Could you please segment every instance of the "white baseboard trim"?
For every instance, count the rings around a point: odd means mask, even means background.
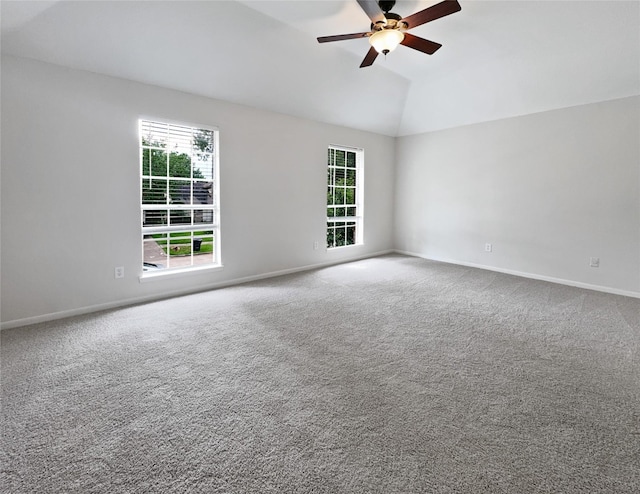
[[[161,293],[148,296],[139,297],[88,306],[14,320],[0,323],[0,330],[10,329],[35,324],[112,309],[120,308],[143,303],[147,303],[165,299],[203,292],[215,289],[238,285],[254,281],[297,273],[375,257],[396,252],[389,249],[382,251],[348,258],[281,270],[224,281],[201,286],[195,289]]]
[[[398,250],[394,250],[395,253],[411,256],[433,261],[481,269],[532,279],[581,288],[607,293],[626,296],[636,298],[640,298],[640,292],[631,291],[580,282],[530,273],[473,263],[443,258],[425,256],[425,255],[408,251]]]

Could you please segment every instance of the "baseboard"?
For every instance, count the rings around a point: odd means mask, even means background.
[[[375,257],[396,252],[389,248],[388,250],[332,261],[307,265],[299,267],[275,271],[204,285],[192,290],[188,290],[169,292],[111,302],[51,313],[3,322],[0,325],[0,330],[10,329],[40,323],[107,310],[115,309],[143,303],[147,303],[226,287],[239,285],[245,283],[317,269]]]
[[[394,252],[400,254],[412,256],[443,263],[458,265],[492,271],[516,276],[559,284],[601,292],[631,297],[636,298],[640,298],[640,292],[636,292],[609,287],[591,284],[570,280],[552,277],[525,272],[485,265],[443,258],[426,256],[418,253],[396,249]]]

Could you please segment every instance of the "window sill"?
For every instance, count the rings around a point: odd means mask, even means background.
[[[341,246],[332,247],[328,247],[325,249],[329,252],[344,249],[352,248],[364,245],[364,242],[354,244]]]
[[[191,267],[182,269],[153,271],[151,272],[146,272],[139,277],[139,282],[142,283],[175,278],[211,271],[217,271],[223,269],[223,265],[213,265],[209,266]]]

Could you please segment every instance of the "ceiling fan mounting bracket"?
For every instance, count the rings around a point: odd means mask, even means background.
[[[381,9],[385,14],[391,10],[394,6],[396,2],[395,0],[378,0],[378,4]]]

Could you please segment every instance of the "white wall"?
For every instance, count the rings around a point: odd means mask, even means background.
[[[397,249],[424,257],[524,274],[538,278],[559,280],[580,286],[597,287],[640,296],[640,96],[621,99],[400,138],[397,143],[395,210],[395,244]],[[600,257],[600,268],[589,267],[590,257]],[[494,251],[485,253],[485,243],[491,243]]]
[[[94,309],[195,290],[248,277],[367,256],[392,249],[394,138],[315,122],[118,79],[12,57],[2,57],[2,204],[1,275],[3,328]],[[138,281],[141,265],[137,120],[142,116],[212,126],[220,128],[221,180],[222,270],[142,283]],[[365,149],[365,200],[364,245],[328,251],[312,249],[316,239],[322,247],[325,238],[326,150],[330,143]],[[125,266],[125,279],[114,279],[114,266]]]
[[[640,295],[640,97],[634,97],[395,139],[310,121],[155,87],[18,58],[2,57],[1,234],[1,320],[4,327],[205,288],[256,276],[363,257],[394,248],[422,256]],[[137,119],[144,116],[220,127],[223,270],[139,283],[141,252],[139,235]],[[313,242],[324,240],[325,156],[328,143],[365,148],[365,245],[335,251],[313,250]],[[126,278],[114,280],[113,266],[125,266]],[[589,268],[590,256],[600,257],[601,268]],[[493,243],[493,253],[484,252],[484,243]]]

